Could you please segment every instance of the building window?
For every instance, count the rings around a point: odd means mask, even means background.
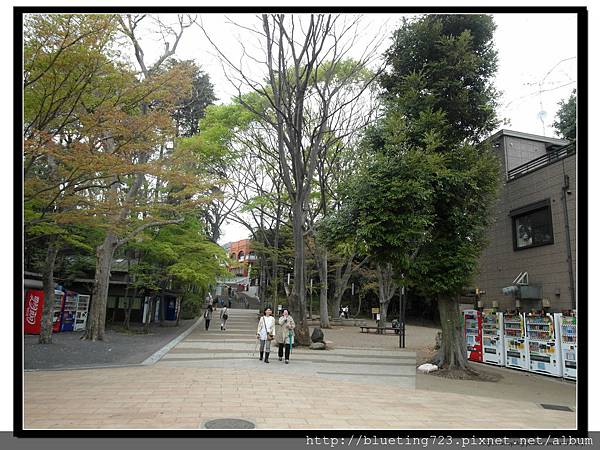
[[[514,250],[518,250],[545,245],[554,244],[550,200],[548,199],[509,212],[512,218],[513,236],[513,244]]]

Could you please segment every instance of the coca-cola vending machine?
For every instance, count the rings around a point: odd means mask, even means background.
[[[41,324],[41,320],[43,305],[43,291],[37,290],[27,290],[25,297],[24,326],[24,334],[40,334]]]
[[[37,290],[27,290],[25,298],[24,325],[24,334],[40,334],[41,326],[42,313],[44,301],[44,295],[43,291]],[[64,292],[55,289],[54,307],[53,310],[53,333],[59,332],[61,325],[61,319],[64,301]]]

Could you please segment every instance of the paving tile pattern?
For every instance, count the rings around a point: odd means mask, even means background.
[[[254,340],[256,316],[244,311],[232,311],[227,331],[197,329],[153,366],[25,373],[24,427],[30,429],[48,428],[87,429],[198,429],[210,420],[232,418],[251,421],[259,429],[554,429],[575,428],[575,412],[545,410],[538,404],[513,399],[496,399],[414,389],[414,367],[404,363],[414,360],[414,353],[397,350],[360,350],[340,349],[320,352],[294,349],[289,366],[279,362],[275,351],[271,353],[271,365],[258,361]],[[66,403],[64,393],[67,386],[70,399],[84,399],[77,403]],[[292,399],[293,406],[281,406]]]

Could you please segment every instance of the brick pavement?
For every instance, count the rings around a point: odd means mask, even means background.
[[[25,373],[24,427],[28,429],[51,428],[116,429],[120,428],[199,429],[207,421],[220,418],[236,418],[250,420],[259,428],[280,429],[562,429],[575,427],[575,413],[546,410],[537,404],[513,399],[497,399],[421,390],[400,386],[397,381],[404,378],[382,376],[402,373],[404,366],[385,363],[388,354],[371,350],[366,354],[356,350],[356,355],[328,352],[293,351],[291,363],[287,366],[279,362],[274,351],[268,365],[250,356],[254,348],[255,317],[244,311],[233,310],[227,332],[220,332],[218,322],[207,332],[200,326],[155,365],[117,368]],[[316,362],[320,358],[349,360],[349,364]],[[281,392],[295,403],[291,407],[282,406]],[[66,386],[71,399],[86,399],[78,403],[63,401]],[[320,368],[326,365],[333,374],[324,374]],[[239,359],[227,358],[235,354]]]

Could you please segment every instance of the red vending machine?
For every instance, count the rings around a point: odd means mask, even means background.
[[[465,329],[465,336],[467,348],[467,356],[470,361],[483,362],[482,335],[482,316],[480,311],[476,310],[463,310]]]
[[[24,324],[24,334],[39,334],[41,329],[42,312],[44,303],[44,295],[43,291],[35,290],[28,290],[25,299]],[[55,294],[53,313],[53,333],[60,332],[61,320],[64,298],[64,293],[56,289]]]
[[[60,332],[62,320],[62,314],[64,303],[65,296],[63,291],[55,290],[55,298],[53,314],[53,333]]]
[[[25,297],[24,320],[24,334],[40,334],[41,320],[43,305],[43,291],[35,290],[27,290]]]

